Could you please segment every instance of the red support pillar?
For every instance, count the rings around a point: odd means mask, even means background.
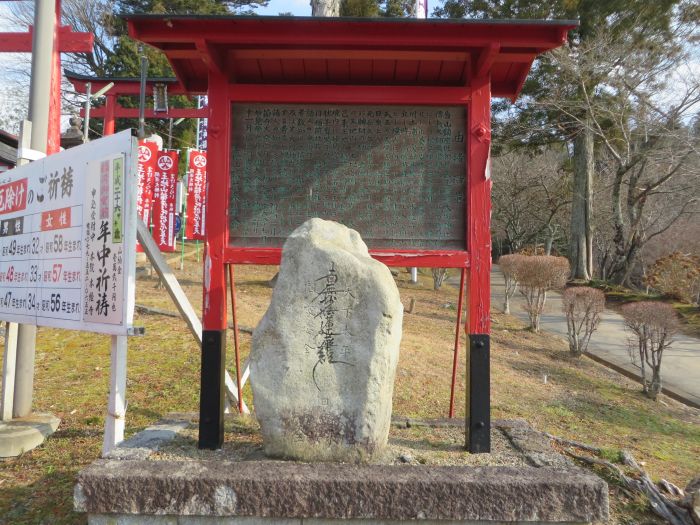
[[[228,193],[230,173],[229,156],[231,109],[228,93],[228,79],[221,73],[210,71],[208,82],[209,110],[208,131],[208,160],[206,229],[207,237],[205,246],[204,271],[203,322],[200,397],[199,448],[214,449],[222,448],[223,440],[225,351],[227,322],[226,313],[226,279],[224,254],[228,241]]]
[[[468,112],[466,136],[468,141],[468,180],[469,194],[467,225],[467,242],[470,259],[468,278],[469,297],[468,328],[469,337],[467,407],[466,433],[467,445],[470,452],[490,452],[490,287],[491,253],[490,218],[491,213],[490,198],[491,185],[489,164],[491,135],[490,114],[490,77],[472,79],[472,99]]]
[[[114,134],[115,128],[115,117],[116,99],[116,95],[108,94],[105,101],[105,112],[103,122],[103,135],[106,136]]]
[[[46,154],[49,155],[60,151],[61,100],[61,63],[60,52],[59,31],[61,16],[61,0],[56,0],[55,5],[56,15],[55,19],[53,43],[51,75],[51,90],[49,108],[47,145]]]

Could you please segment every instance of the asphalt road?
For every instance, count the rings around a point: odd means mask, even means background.
[[[678,395],[700,406],[700,339],[678,334],[673,343],[664,353],[661,370],[663,386]],[[598,328],[591,338],[588,351],[601,358],[639,376],[639,367],[632,364],[628,349],[628,334],[625,330],[622,316],[606,308]],[[540,328],[567,340],[567,331],[565,318],[561,310],[561,296],[557,293],[549,293]],[[494,265],[492,274],[491,291],[493,305],[496,309],[503,310],[504,284],[503,276],[498,266]],[[524,300],[518,291],[511,302],[511,314],[529,322],[527,314],[522,307]]]

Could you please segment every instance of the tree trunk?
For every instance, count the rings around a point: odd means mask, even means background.
[[[590,280],[592,276],[592,228],[591,224],[592,206],[592,187],[594,164],[594,150],[593,133],[586,125],[574,141],[573,155],[574,167],[573,195],[571,217],[570,256],[572,271],[572,278]]]
[[[646,394],[649,399],[656,400],[659,393],[661,392],[662,386],[660,371],[660,365],[659,368],[655,367],[652,373],[652,377],[650,385],[648,390]]]
[[[340,8],[340,0],[311,0],[310,3],[312,10],[312,16],[317,17],[338,17]]]

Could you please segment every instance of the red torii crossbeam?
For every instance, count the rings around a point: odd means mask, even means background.
[[[46,153],[50,154],[60,151],[60,116],[61,66],[60,53],[92,53],[95,38],[92,33],[74,32],[71,26],[60,26],[61,8],[61,0],[56,0],[56,22],[54,32],[54,37],[51,78],[51,97],[49,111],[49,122]],[[33,29],[31,25],[27,32],[12,32],[0,33],[0,52],[32,53]]]
[[[87,84],[91,83],[91,90],[98,91],[111,83],[115,85],[106,93],[104,106],[90,109],[90,117],[103,118],[103,135],[109,135],[115,132],[115,118],[139,118],[139,108],[123,108],[118,102],[118,96],[137,96],[140,92],[140,79],[132,77],[92,77],[76,73],[65,69],[64,74],[77,93],[87,94]],[[168,112],[157,112],[151,109],[145,109],[145,118],[159,118],[163,119],[172,118],[205,118],[209,115],[207,108],[168,108]],[[162,83],[166,85],[170,95],[195,95],[204,93],[185,90],[176,78],[148,78],[147,83],[147,88],[152,88],[155,84]],[[84,117],[84,108],[80,115]]]

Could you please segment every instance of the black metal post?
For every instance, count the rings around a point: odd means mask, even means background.
[[[200,386],[199,448],[216,450],[222,447],[224,435],[224,389],[226,332],[222,330],[205,330],[202,335],[202,348]]]
[[[469,368],[468,416],[466,430],[466,439],[470,453],[489,453],[491,448],[490,437],[491,422],[490,417],[490,336],[486,334],[469,334],[470,345]]]

